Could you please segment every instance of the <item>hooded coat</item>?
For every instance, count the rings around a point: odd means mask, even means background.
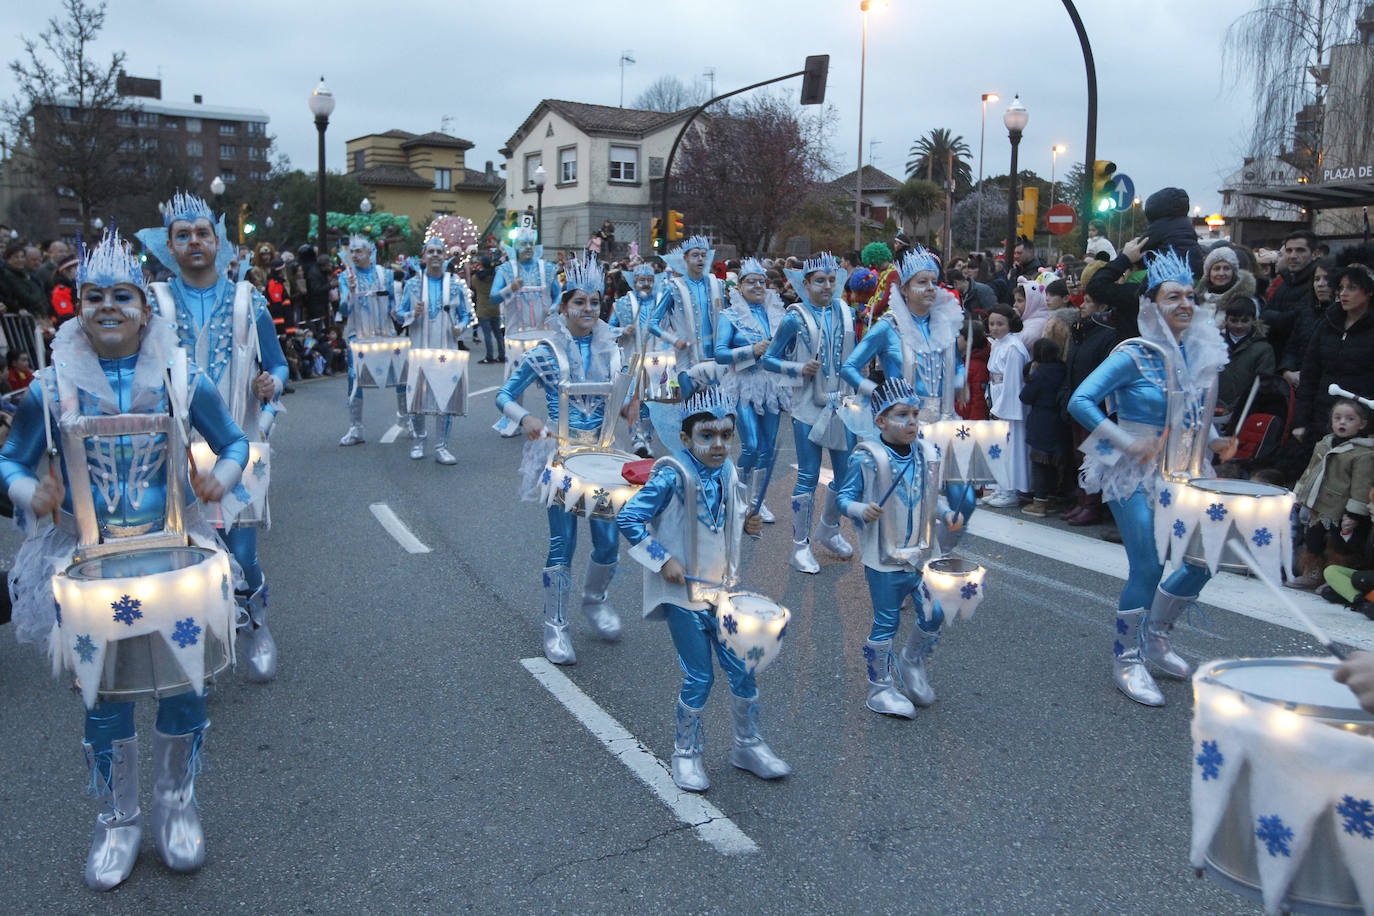
[[[1155,192],[1147,198],[1144,207],[1145,216],[1149,222],[1144,233],[1148,240],[1148,251],[1162,251],[1172,248],[1180,254],[1186,254],[1195,277],[1201,274],[1205,257],[1189,215],[1190,203],[1187,193],[1183,189],[1169,187]]]
[[[1335,398],[1327,392],[1332,383],[1363,397],[1374,397],[1374,311],[1368,311],[1347,330],[1345,326],[1345,313],[1338,302],[1327,309],[1315,330],[1304,357],[1296,399],[1293,427],[1308,429],[1307,442],[1329,431],[1329,413]]]

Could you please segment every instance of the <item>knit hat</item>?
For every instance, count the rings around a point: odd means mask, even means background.
[[[1090,260],[1084,267],[1080,276],[1080,286],[1086,288],[1093,275],[1104,266],[1108,262],[1097,260]]]
[[[1205,278],[1214,264],[1221,261],[1228,262],[1234,271],[1239,270],[1239,258],[1235,250],[1227,245],[1220,245],[1210,250],[1205,259],[1202,273]]]

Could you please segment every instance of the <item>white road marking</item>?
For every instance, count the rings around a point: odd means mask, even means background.
[[[371,512],[384,528],[404,549],[413,554],[430,553],[431,549],[420,541],[405,525],[388,505],[384,503],[374,503],[369,506]]]
[[[382,444],[390,444],[394,442],[402,432],[401,425],[393,424],[381,437],[379,441]]]
[[[503,386],[500,385],[495,385],[474,391],[469,393],[469,397],[472,397],[492,392],[498,390]]]
[[[691,826],[699,838],[725,856],[758,853],[759,846],[721,811],[699,794],[680,790],[673,782],[668,768],[631,733],[572,682],[569,678],[543,657],[521,659],[520,663],[622,763],[660,799],[681,822]]]

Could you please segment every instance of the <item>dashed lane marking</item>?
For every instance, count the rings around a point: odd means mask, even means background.
[[[387,532],[408,552],[414,554],[422,554],[431,552],[430,548],[421,542],[405,525],[388,505],[384,503],[374,503],[369,506],[371,512]]]

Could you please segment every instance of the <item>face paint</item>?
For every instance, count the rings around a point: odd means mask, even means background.
[[[735,426],[732,416],[723,419],[697,422],[694,426],[690,437],[683,434],[684,443],[688,446],[693,456],[704,465],[710,468],[717,468],[723,465],[729,454],[729,448],[734,438]]]

